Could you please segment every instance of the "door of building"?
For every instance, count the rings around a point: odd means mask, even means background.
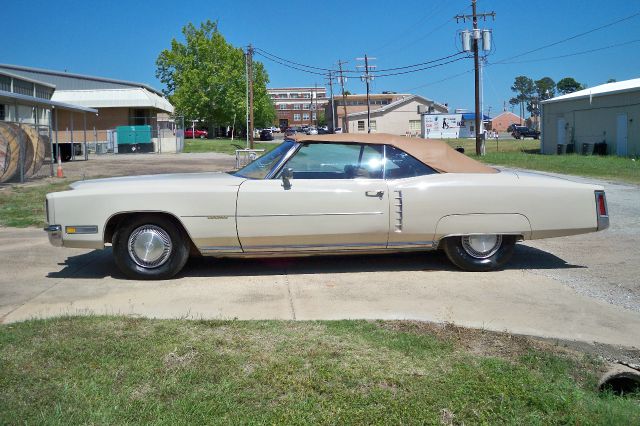
[[[628,141],[627,122],[627,114],[617,114],[616,139],[616,154],[619,156],[626,156],[628,152],[627,145]]]
[[[564,118],[558,118],[557,121],[557,144],[566,144],[566,122]]]

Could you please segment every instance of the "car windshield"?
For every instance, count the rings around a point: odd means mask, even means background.
[[[296,143],[290,140],[286,140],[277,147],[234,173],[235,176],[248,178],[251,179],[264,179],[266,176],[272,169],[284,156],[292,147]]]

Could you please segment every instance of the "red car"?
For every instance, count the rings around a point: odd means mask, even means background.
[[[184,132],[184,137],[187,138],[199,138],[204,139],[208,137],[208,133],[206,130],[202,130],[196,129],[194,130],[190,128],[186,128]],[[195,137],[194,135],[195,132]]]

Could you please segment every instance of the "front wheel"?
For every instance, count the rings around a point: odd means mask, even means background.
[[[144,215],[136,218],[123,224],[116,232],[113,238],[113,251],[116,264],[122,272],[130,278],[146,280],[161,280],[171,278],[183,268],[189,256],[189,246],[187,238],[183,230],[167,218],[153,215]]]
[[[474,272],[482,272],[496,270],[502,267],[509,261],[513,254],[516,240],[516,236],[510,235],[469,235],[465,236],[448,237],[443,240],[443,248],[449,259],[452,263],[461,269]]]

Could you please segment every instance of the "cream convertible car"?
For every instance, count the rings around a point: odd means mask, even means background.
[[[190,254],[218,256],[277,256],[443,249],[454,264],[464,270],[487,271],[502,267],[512,255],[516,241],[571,235],[602,230],[608,226],[608,212],[603,188],[550,177],[517,172],[499,172],[455,151],[442,141],[406,138],[383,134],[339,134],[333,135],[303,136],[285,141],[275,149],[235,173],[197,173],[114,178],[77,182],[71,185],[73,190],[47,194],[47,230],[52,245],[99,249],[111,243],[117,265],[128,277],[140,279],[164,279],[172,277],[182,269]]]

